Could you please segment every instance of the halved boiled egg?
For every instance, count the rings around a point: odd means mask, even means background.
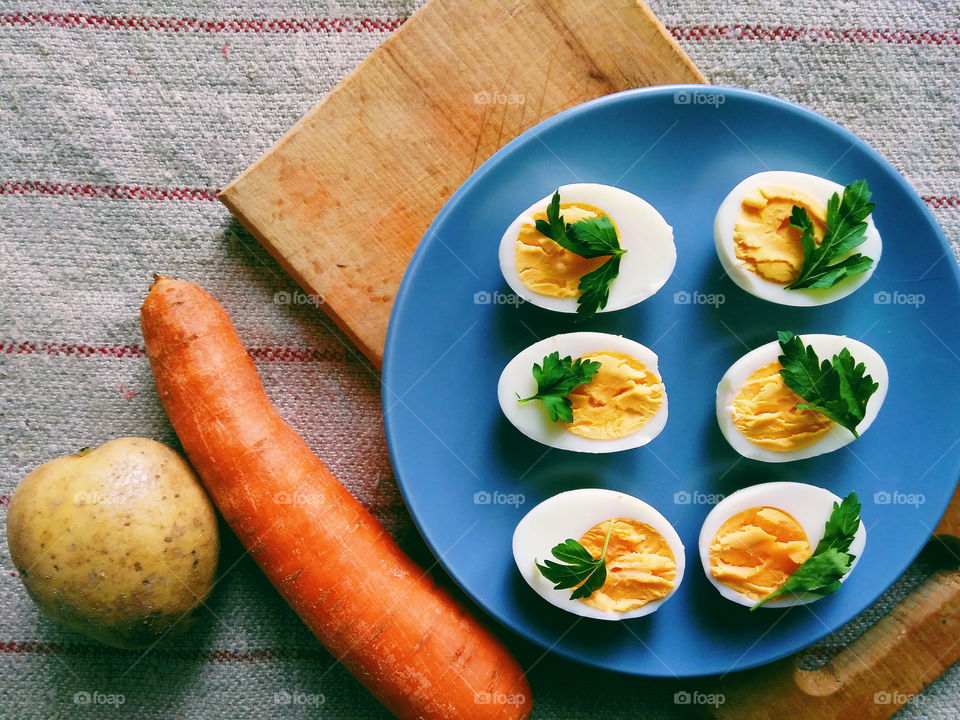
[[[530,346],[513,358],[503,370],[498,383],[498,398],[505,416],[520,431],[532,439],[551,447],[581,452],[602,453],[630,449],[647,444],[663,430],[668,417],[667,392],[659,372],[657,355],[644,345],[617,335],[593,332],[579,332],[552,336]],[[555,352],[559,358],[581,359],[600,365],[591,380],[574,388],[568,395],[573,421],[552,420],[544,402],[525,400],[538,394],[538,383],[534,377],[534,364],[544,367],[545,359]]]
[[[513,552],[518,569],[531,588],[553,605],[580,616],[605,620],[620,620],[643,616],[655,612],[681,585],[685,566],[684,548],[674,528],[655,508],[633,496],[612,490],[591,488],[574,490],[558,494],[538,504],[519,522],[513,536]],[[571,599],[572,589],[554,589],[554,584],[537,567],[546,560],[557,560],[551,553],[553,548],[569,538],[578,541],[596,560],[601,557],[606,542],[606,580],[603,585],[585,598]]]
[[[717,389],[716,412],[721,432],[733,448],[745,457],[766,462],[785,462],[813,457],[839,449],[856,439],[852,432],[813,410],[797,410],[796,405],[804,401],[786,385],[780,374],[782,367],[778,359],[782,351],[778,342],[774,341],[750,351],[733,364],[720,381]],[[829,360],[845,347],[856,362],[865,364],[865,371],[879,387],[868,400],[863,420],[855,427],[861,436],[874,421],[885,398],[889,382],[886,365],[878,353],[864,343],[844,336],[812,334],[800,336],[801,341],[814,349],[820,361]]]
[[[874,260],[872,265],[866,272],[846,277],[832,287],[789,290],[785,287],[797,279],[803,262],[803,251],[799,231],[790,224],[791,209],[796,205],[806,210],[814,225],[814,234],[819,243],[825,230],[828,200],[835,193],[843,197],[844,187],[824,178],[804,173],[785,171],[769,171],[752,175],[738,184],[722,202],[715,217],[714,232],[718,257],[727,274],[738,286],[759,298],[779,304],[795,306],[810,306],[828,304],[849,295],[869,280],[880,258],[883,243],[871,217],[866,218],[867,226],[864,242],[847,253],[860,253]]]
[[[779,588],[813,552],[824,535],[825,525],[840,498],[830,491],[809,484],[790,482],[772,482],[744,488],[728,496],[714,507],[703,523],[698,543],[701,562],[707,578],[726,599],[751,607]],[[785,607],[813,602],[823,596],[806,593],[797,595],[786,594],[772,600],[760,607]],[[851,571],[858,561],[866,543],[866,531],[861,521],[848,552],[854,556]],[[849,571],[840,581],[849,576]]]
[[[558,189],[561,215],[566,224],[603,217],[610,220],[616,230],[620,247],[626,251],[620,258],[619,275],[610,283],[607,304],[600,312],[622,309],[638,303],[656,293],[668,280],[677,261],[672,229],[654,207],[641,198],[623,189],[597,183],[579,183],[562,186]],[[529,302],[549,310],[572,313],[577,311],[580,278],[604,264],[610,257],[584,258],[564,248],[537,230],[536,220],[547,220],[546,209],[553,196],[552,192],[525,210],[506,229],[499,245],[499,262],[504,277],[514,293]]]

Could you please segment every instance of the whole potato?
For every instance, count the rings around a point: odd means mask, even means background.
[[[194,622],[193,612],[211,591],[219,552],[219,539],[214,509],[191,467],[179,454],[163,444],[146,438],[126,437],[50,461],[25,476],[13,494],[9,506],[7,535],[10,552],[28,593],[51,619],[114,647],[130,649],[148,648],[165,634],[179,634]]]

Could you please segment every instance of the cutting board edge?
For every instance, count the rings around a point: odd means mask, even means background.
[[[285,258],[264,235],[255,224],[248,219],[240,208],[233,204],[229,197],[219,196],[221,202],[231,213],[255,238],[293,279],[296,284],[308,292],[321,297],[326,297],[320,288],[316,288],[292,265]],[[351,348],[347,347],[347,352],[360,360],[362,354],[374,367],[378,371],[382,370],[382,351],[376,352],[359,335],[355,333],[347,322],[343,320],[331,304],[325,302],[321,304],[322,310],[347,337],[356,347],[359,352],[353,352]]]
[[[661,20],[643,0],[634,0],[637,9],[647,17],[660,31],[667,45],[676,57],[697,79],[690,84],[711,84],[699,68],[691,59],[683,48]]]

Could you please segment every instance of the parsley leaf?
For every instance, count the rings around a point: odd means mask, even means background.
[[[618,276],[620,264],[620,255],[615,255],[598,268],[581,277],[578,287],[581,293],[578,301],[577,314],[579,319],[585,319],[591,317],[600,309],[606,306],[608,300],[610,284]]]
[[[787,594],[809,593],[824,596],[835,592],[840,586],[840,581],[850,570],[855,556],[849,553],[849,549],[859,528],[861,505],[855,492],[851,492],[840,504],[834,503],[832,512],[825,525],[824,535],[814,551],[789,577],[784,584],[751,607],[751,611],[777,597]]]
[[[587,218],[579,221],[569,226],[568,235],[574,240],[573,245],[577,248],[572,251],[585,258],[607,256],[619,257],[627,252],[620,247],[616,230],[612,222],[608,217],[601,216],[596,218]]]
[[[553,240],[560,243],[566,234],[567,226],[560,213],[560,201],[559,192],[556,191],[546,209],[547,222],[541,219],[537,219],[535,223],[536,228],[540,233]]]
[[[620,247],[616,230],[610,219],[604,216],[584,219],[572,224],[565,223],[560,212],[560,195],[556,191],[546,209],[547,220],[537,219],[535,225],[540,233],[553,240],[570,252],[585,258],[610,257],[603,265],[580,278],[579,286],[580,294],[577,311],[578,319],[589,318],[606,305],[609,295],[609,286],[619,274],[620,257],[628,251]]]
[[[853,492],[844,499],[840,505],[834,503],[832,512],[826,523],[824,535],[815,550],[815,554],[831,549],[841,552],[847,552],[860,525],[860,517],[861,505],[855,492]]]
[[[601,367],[601,363],[580,358],[574,360],[569,356],[561,358],[558,351],[544,357],[542,366],[535,363],[531,372],[538,385],[537,394],[526,398],[518,398],[521,404],[535,400],[541,400],[547,408],[551,421],[555,422],[559,420],[566,422],[573,422],[572,404],[567,396],[577,387],[592,380]]]
[[[850,431],[855,437],[859,437],[856,428],[864,418],[868,401],[877,390],[879,386],[870,375],[865,375],[865,364],[856,362],[846,347],[830,360],[825,359],[821,362],[812,346],[805,346],[799,336],[787,331],[779,331],[778,338],[783,354],[778,357],[783,368],[779,372],[785,384],[804,401],[796,406],[800,410],[811,409],[817,411]]]
[[[542,564],[536,563],[537,568],[545,578],[554,583],[554,589],[561,590],[576,587],[569,598],[573,600],[588,597],[604,585],[606,578],[606,555],[612,531],[616,521],[610,520],[600,558],[595,558],[577,541],[569,539],[553,547],[551,553],[560,563],[548,559]]]
[[[828,203],[825,236],[818,246],[815,240],[813,223],[805,209],[794,205],[790,219],[791,225],[800,230],[804,259],[799,276],[787,289],[827,288],[832,287],[846,277],[866,272],[873,265],[873,259],[858,253],[841,257],[864,242],[867,225],[865,220],[876,206],[870,201],[871,193],[865,180],[858,180],[844,189],[842,201],[837,193],[833,194]]]

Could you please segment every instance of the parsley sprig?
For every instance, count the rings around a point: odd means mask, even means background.
[[[782,367],[780,374],[785,384],[804,401],[796,406],[800,410],[809,409],[817,411],[850,431],[856,437],[860,437],[856,429],[864,418],[868,401],[877,390],[879,386],[870,375],[865,375],[865,365],[855,361],[848,349],[844,348],[830,360],[825,359],[821,362],[812,346],[805,346],[798,336],[788,331],[779,331],[778,338],[783,354],[778,357]]]
[[[553,589],[560,590],[576,587],[570,596],[571,600],[586,598],[604,585],[606,578],[606,555],[615,520],[610,520],[607,530],[602,551],[598,558],[594,558],[579,541],[568,539],[552,548],[551,553],[560,563],[546,558],[543,564],[537,563],[536,566],[543,576],[555,584]]]
[[[553,240],[570,252],[585,258],[610,257],[604,264],[580,278],[577,314],[579,319],[590,318],[608,303],[610,285],[619,273],[621,256],[627,252],[620,245],[616,230],[611,221],[605,216],[584,219],[572,224],[566,223],[561,215],[559,191],[556,191],[546,209],[547,220],[536,219],[536,228],[540,233]]]
[[[859,253],[841,257],[864,242],[867,225],[865,221],[876,205],[870,201],[871,193],[865,180],[858,180],[844,189],[842,199],[834,192],[828,203],[825,235],[818,245],[815,240],[813,223],[805,209],[794,205],[790,219],[791,225],[800,230],[804,258],[798,278],[785,289],[831,288],[846,277],[866,272],[873,264],[873,259]]]
[[[788,594],[808,593],[823,596],[828,595],[839,589],[841,580],[851,569],[855,556],[848,552],[859,528],[861,505],[855,492],[851,492],[840,504],[833,503],[833,509],[826,523],[823,537],[817,545],[814,551],[789,577],[783,585],[751,607],[751,612],[772,599]]]
[[[568,396],[575,388],[592,380],[601,367],[601,363],[580,358],[574,360],[569,356],[562,358],[556,351],[543,358],[542,364],[533,364],[532,374],[537,383],[537,393],[527,398],[517,398],[521,404],[536,400],[543,402],[553,423],[559,420],[566,422],[573,422],[572,404]]]

